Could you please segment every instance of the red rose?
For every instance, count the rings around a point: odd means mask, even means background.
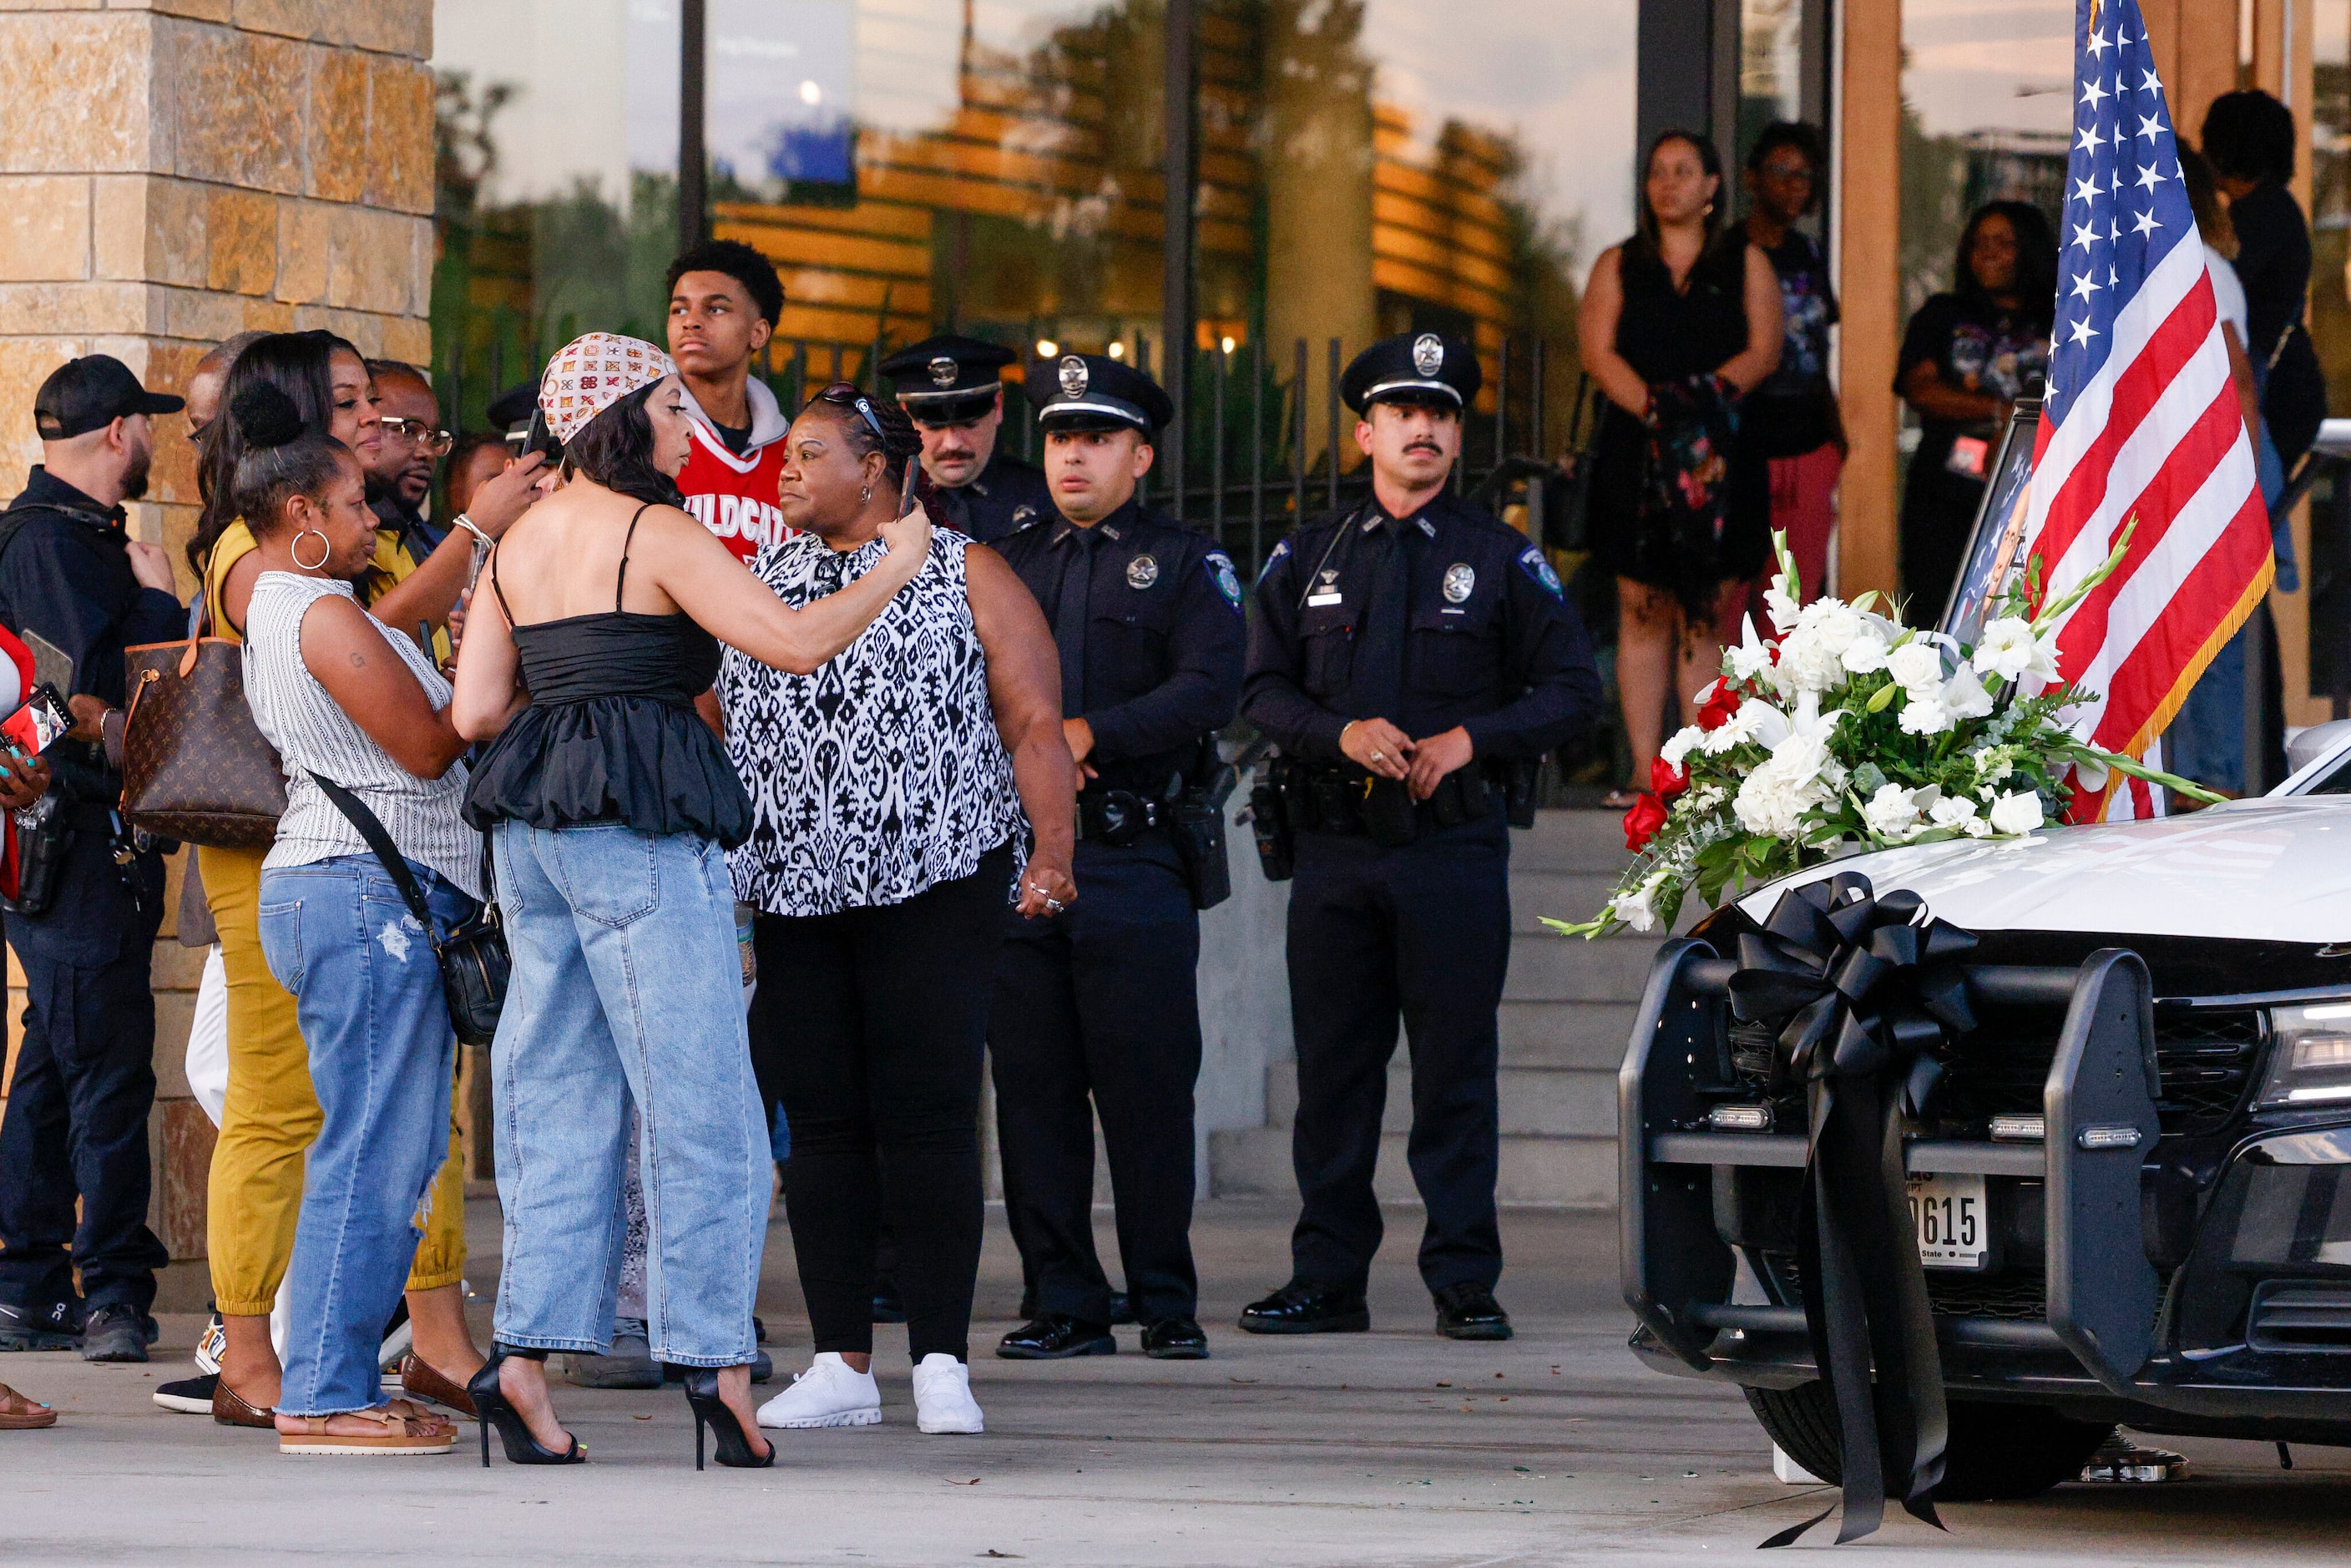
[[[1668,814],[1667,804],[1655,793],[1642,792],[1624,818],[1626,850],[1638,852],[1666,823]]]
[[[1706,697],[1698,717],[1698,725],[1700,729],[1711,731],[1729,722],[1741,706],[1741,696],[1729,682],[1719,679],[1711,688],[1711,695]]]
[[[1688,788],[1690,779],[1686,769],[1675,766],[1660,757],[1653,759],[1649,790],[1664,800],[1669,800]]]

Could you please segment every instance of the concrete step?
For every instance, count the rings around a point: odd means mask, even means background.
[[[1549,810],[1539,812],[1533,829],[1511,832],[1513,869],[1588,872],[1614,876],[1630,859],[1624,843],[1622,814],[1599,810]]]
[[[1614,1071],[1621,1064],[1637,1008],[1631,1002],[1504,1000],[1499,1011],[1501,1064],[1505,1066],[1541,1066]]]
[[[1500,1141],[1497,1197],[1503,1204],[1575,1208],[1613,1208],[1616,1197],[1616,1149],[1614,1138],[1507,1136]],[[1289,1130],[1270,1127],[1211,1134],[1209,1154],[1211,1190],[1214,1197],[1266,1197],[1295,1201],[1296,1192]],[[1404,1134],[1384,1134],[1374,1186],[1384,1204],[1416,1205],[1420,1201],[1410,1173]]]
[[[1643,994],[1657,945],[1654,939],[1602,939],[1595,941],[1546,936],[1512,942],[1504,995],[1510,1001],[1637,1002]]]

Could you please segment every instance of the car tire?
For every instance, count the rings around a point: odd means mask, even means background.
[[[1949,1406],[1949,1432],[1944,1478],[1935,1495],[1943,1501],[2018,1500],[2033,1497],[2074,1478],[2097,1447],[2114,1429],[2112,1426],[2072,1420],[2045,1406],[2026,1404],[1954,1402]],[[1760,1424],[1781,1449],[1803,1469],[1831,1484],[1842,1484],[1841,1444],[1835,1410],[1825,1385],[1816,1380],[1784,1391],[1752,1387],[1742,1389]]]

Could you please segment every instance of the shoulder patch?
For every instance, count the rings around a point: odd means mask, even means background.
[[[1555,600],[1564,602],[1563,586],[1554,568],[1538,547],[1529,545],[1518,557],[1518,564],[1534,582]]]
[[[1286,538],[1279,541],[1268,556],[1260,570],[1259,583],[1283,559],[1290,554],[1290,542]]]
[[[1242,611],[1242,590],[1235,567],[1229,557],[1221,549],[1213,549],[1206,553],[1205,563],[1212,582],[1220,595],[1236,612]]]

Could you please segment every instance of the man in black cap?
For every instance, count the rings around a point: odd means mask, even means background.
[[[125,647],[182,637],[185,620],[162,548],[127,538],[123,503],[143,495],[151,464],[151,416],[180,411],[181,398],[147,392],[121,362],[101,354],[68,362],[41,385],[34,407],[45,457],[0,520],[0,626],[45,641],[69,661],[73,730],[51,750],[56,815],[26,835],[57,833],[60,864],[51,887],[21,884],[6,928],[26,977],[28,1009],[11,1094],[0,1128],[0,1350],[59,1349],[78,1343],[89,1360],[144,1362],[157,1333],[150,1312],[165,1251],[145,1223],[151,1190],[148,1124],[155,1090],[151,956],[162,912],[163,864],[152,843],[126,831],[116,810],[122,784],[100,741],[126,702]],[[27,866],[37,858],[28,841],[19,847]]]
[[[1350,364],[1342,385],[1372,471],[1373,496],[1359,507],[1310,522],[1276,548],[1259,580],[1242,708],[1282,750],[1274,775],[1295,858],[1286,942],[1299,1080],[1292,1155],[1301,1197],[1290,1283],[1244,1311],[1239,1326],[1253,1333],[1364,1332],[1369,1325],[1364,1289],[1383,1227],[1374,1186],[1388,1065],[1402,1019],[1410,1052],[1413,1113],[1407,1159],[1427,1212],[1418,1266],[1436,1302],[1437,1332],[1458,1339],[1508,1339],[1511,1326],[1492,1293],[1502,1266],[1497,1219],[1499,1010],[1510,941],[1506,799],[1531,810],[1531,764],[1599,714],[1603,694],[1585,634],[1550,562],[1526,538],[1447,489],[1481,372],[1470,345],[1426,332],[1381,340]]]
[[[1188,1234],[1194,1188],[1194,1090],[1202,1051],[1196,998],[1197,910],[1221,894],[1221,840],[1208,852],[1178,818],[1196,814],[1221,768],[1214,736],[1235,714],[1245,643],[1239,580],[1213,539],[1140,507],[1134,496],[1173,405],[1150,377],[1107,357],[1063,357],[1040,415],[1053,507],[998,546],[1043,607],[1060,651],[1065,733],[1081,775],[1075,871],[1084,895],[1063,913],[1035,920],[1010,915],[989,1030],[1008,1216],[1035,1295],[1034,1319],[1003,1338],[998,1354],[1018,1360],[1113,1354],[1112,1295],[1092,1235],[1093,1113],[1099,1111],[1113,1181],[1122,1265],[1145,1354],[1168,1360],[1206,1357]]]
[[[879,367],[922,436],[924,466],[942,493],[944,521],[984,543],[1000,540],[1035,518],[1051,516],[1052,502],[1043,472],[1005,451],[999,444],[1005,398],[998,371],[1016,358],[1013,350],[967,337],[942,334],[912,345],[884,359]]]

